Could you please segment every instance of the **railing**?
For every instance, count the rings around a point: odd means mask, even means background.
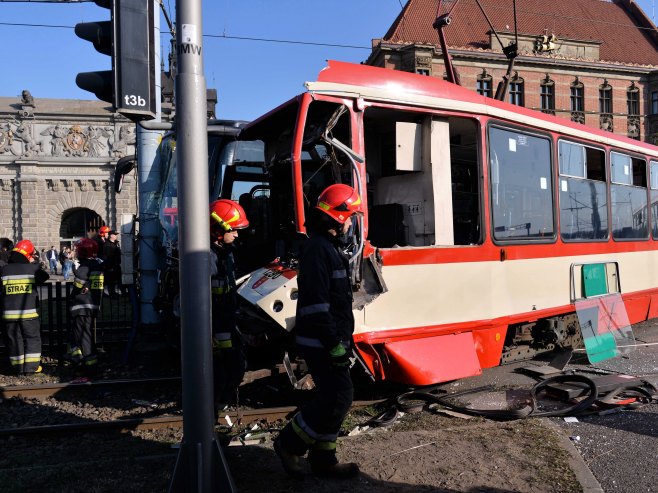
[[[72,283],[60,282],[50,282],[38,287],[39,297],[39,310],[41,326],[42,354],[61,360],[71,336],[72,320],[70,313],[70,296],[72,289]],[[126,294],[116,297],[103,296],[100,312],[96,320],[95,339],[97,346],[102,347],[115,344],[127,343],[130,333],[134,326],[133,309],[131,298],[126,287]],[[3,345],[1,352],[6,355],[6,349]]]

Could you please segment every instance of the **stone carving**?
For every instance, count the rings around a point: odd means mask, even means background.
[[[47,129],[41,132],[41,135],[46,136],[50,136],[51,138],[50,145],[51,143],[51,155],[54,157],[61,157],[65,155],[66,148],[66,139],[69,132],[58,124],[57,125],[48,127]]]
[[[600,129],[605,130],[603,131],[613,132],[614,130],[613,122],[613,118],[611,114],[601,114],[600,117]]]
[[[74,180],[72,179],[65,179],[63,180],[65,185],[66,191],[71,192],[74,190]]]
[[[12,180],[13,179],[8,179],[4,178],[6,179],[0,179],[0,186],[4,192],[11,190]]]
[[[0,154],[6,153],[11,151],[11,147],[13,142],[13,133],[10,125],[7,123],[0,127]]]
[[[103,188],[103,182],[102,180],[92,179],[91,182],[94,189],[94,191],[101,191]]]
[[[110,145],[112,156],[117,157],[123,157],[127,154],[129,145],[134,145],[136,140],[135,132],[132,125],[121,125],[118,131]]]
[[[35,107],[34,99],[29,90],[24,90],[22,91],[21,102],[22,106],[26,106]]]
[[[571,121],[576,122],[581,124],[585,124],[585,116],[584,112],[576,111],[575,111],[571,113]]]
[[[87,180],[80,180],[80,190],[85,192],[89,190],[89,181]]]
[[[82,156],[85,150],[86,144],[86,137],[82,130],[80,126],[75,125],[70,128],[68,133],[66,137],[66,145],[68,148],[68,154],[72,156]]]
[[[48,180],[50,181],[52,191],[56,192],[60,191],[60,183],[61,183],[59,179],[52,179]]]
[[[639,139],[640,135],[640,116],[629,116],[628,119],[627,130],[629,138]]]
[[[107,147],[101,140],[101,138],[109,138],[112,134],[105,129],[100,127],[95,127],[89,126],[87,130],[87,140],[85,146],[85,150],[87,153],[88,157],[101,157],[103,149]]]
[[[14,132],[14,138],[23,143],[23,148],[22,152],[17,152],[12,148],[12,154],[23,157],[29,158],[40,153],[41,147],[41,143],[36,141],[33,136],[33,131],[32,126],[23,121],[22,120]]]

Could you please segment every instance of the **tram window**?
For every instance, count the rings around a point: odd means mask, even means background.
[[[493,220],[493,235],[496,240],[548,240],[554,238],[554,226],[551,169],[551,144],[549,139],[495,127],[489,129],[489,150]]]
[[[605,179],[605,151],[562,140],[558,144],[560,173],[559,184],[560,223],[561,238],[565,241],[604,240],[608,238],[608,226],[607,193]]]
[[[364,121],[365,158],[368,176],[369,231],[368,238],[374,246],[385,248],[408,246],[451,245],[471,245],[481,243],[481,215],[478,149],[478,128],[475,120],[455,117],[444,118],[437,115],[415,112],[407,112],[381,107],[372,107],[365,110]]]
[[[614,239],[646,239],[648,235],[648,218],[646,164],[645,160],[615,152],[610,153],[612,179],[611,192],[612,227]]]
[[[653,239],[658,239],[658,162],[652,160],[650,163],[650,183],[651,213],[652,235]]]

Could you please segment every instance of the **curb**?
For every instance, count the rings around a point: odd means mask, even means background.
[[[581,486],[584,493],[605,493],[600,484],[593,474],[572,442],[562,432],[560,427],[549,419],[544,419],[543,422],[554,431],[562,448],[568,453],[570,457],[568,462]]]

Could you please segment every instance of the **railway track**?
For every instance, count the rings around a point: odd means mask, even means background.
[[[108,421],[88,421],[64,424],[8,428],[0,429],[0,437],[36,435],[43,436],[61,433],[92,432],[128,432],[136,430],[150,430],[170,428],[181,428],[183,424],[183,415],[123,419]],[[227,416],[231,422],[246,425],[258,422],[273,422],[290,418],[298,408],[293,406],[254,409],[240,409],[228,412],[218,421],[218,425],[228,425]],[[386,399],[355,401],[352,406],[352,410],[363,408],[384,402]]]
[[[40,399],[52,397],[64,392],[88,391],[92,389],[106,390],[117,389],[121,390],[129,387],[149,385],[169,385],[180,384],[182,378],[178,377],[167,377],[163,378],[124,379],[106,380],[100,380],[80,382],[51,383],[45,384],[23,385],[0,387],[0,398],[7,399],[14,397],[32,398],[36,398]]]

